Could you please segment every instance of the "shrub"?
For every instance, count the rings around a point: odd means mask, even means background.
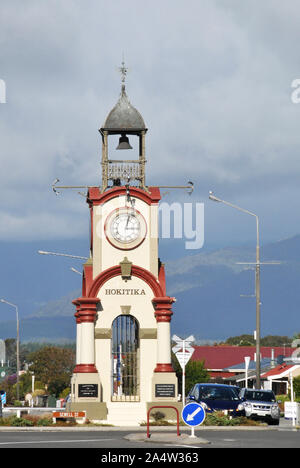
[[[33,416],[29,414],[27,414],[21,417],[26,420],[31,422],[33,427],[34,426],[36,425],[39,418],[39,416]]]
[[[157,412],[152,413],[152,415],[151,415],[156,422],[165,418],[165,414],[159,411],[155,411]]]
[[[28,426],[32,426],[35,424],[32,421],[24,418],[19,418],[15,416],[12,420],[11,423],[12,426],[23,427]]]
[[[55,426],[61,427],[72,426],[76,426],[76,420],[73,418],[71,418],[67,420],[61,419],[57,419],[56,422]]]
[[[162,419],[155,421],[151,421],[149,422],[149,426],[173,426],[177,424],[174,422],[170,422],[164,419]],[[140,426],[147,426],[147,422],[146,421],[142,421],[140,424]],[[109,426],[108,424],[107,426]]]
[[[226,415],[222,412],[213,412],[215,413],[210,413],[206,414],[206,417],[204,422],[203,425],[208,426],[228,426],[249,425],[259,425],[259,423],[245,417],[241,417],[231,418],[227,415]]]
[[[42,418],[37,421],[37,426],[51,426],[53,424],[53,420],[49,418]]]
[[[4,417],[0,418],[0,426],[11,426],[11,424],[13,417],[11,416],[9,417]]]

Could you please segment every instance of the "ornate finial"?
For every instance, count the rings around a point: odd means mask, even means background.
[[[122,66],[118,68],[119,72],[121,73],[122,77],[121,79],[123,84],[125,83],[126,76],[128,71],[128,69],[129,68],[125,67],[124,57],[123,55]]]

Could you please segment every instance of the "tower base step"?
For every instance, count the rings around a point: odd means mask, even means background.
[[[116,426],[139,426],[143,422],[147,422],[147,412],[146,403],[135,402],[111,402],[107,403],[107,407],[108,413],[106,423],[108,424],[112,424]]]

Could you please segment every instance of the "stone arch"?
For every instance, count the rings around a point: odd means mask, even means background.
[[[146,282],[152,290],[155,297],[164,297],[165,295],[162,287],[153,274],[145,269],[136,265],[132,265],[131,271],[131,275],[139,278]],[[121,276],[121,267],[118,265],[107,269],[100,273],[94,280],[88,292],[87,298],[88,297],[92,298],[96,297],[101,287],[110,279],[117,276]]]

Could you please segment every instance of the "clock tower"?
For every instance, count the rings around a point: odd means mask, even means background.
[[[116,425],[137,425],[147,419],[147,411],[151,406],[168,405],[179,407],[177,396],[177,378],[171,363],[171,348],[170,325],[174,298],[168,296],[166,291],[164,266],[158,258],[158,205],[161,198],[159,188],[146,186],[145,173],[146,158],[145,151],[145,140],[147,129],[140,113],[130,103],[125,88],[126,67],[120,68],[123,75],[121,93],[117,103],[110,112],[99,131],[102,139],[102,186],[88,188],[87,201],[90,211],[90,257],[83,267],[82,296],[74,300],[77,332],[76,363],[71,382],[71,400],[68,406],[69,411],[86,410],[88,419]],[[120,159],[112,159],[113,150],[110,144],[118,135]],[[129,138],[136,141],[137,155],[130,159],[124,159],[123,155],[133,150]],[[162,409],[167,418],[174,419],[176,411]]]

